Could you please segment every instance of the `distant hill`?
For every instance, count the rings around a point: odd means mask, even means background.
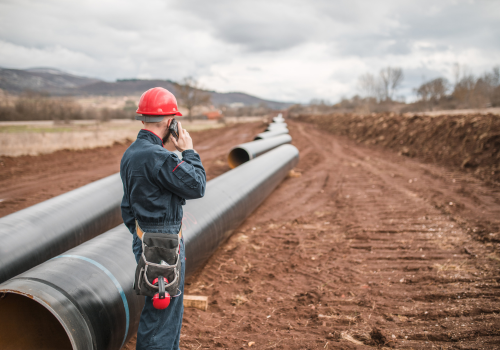
[[[41,92],[45,92],[51,95],[64,96],[87,96],[91,95],[118,96],[122,96],[139,95],[148,89],[154,87],[163,87],[175,93],[175,89],[176,83],[169,80],[152,80],[130,79],[117,80],[116,82],[107,82],[97,79],[77,76],[52,68],[35,68],[23,70],[0,68],[0,89],[16,94],[28,90]],[[257,105],[264,103],[269,107],[275,109],[281,109],[289,107],[293,104],[266,100],[247,94],[239,92],[220,93],[213,91],[206,91],[211,94],[213,104],[216,105],[239,103],[246,106]]]
[[[76,89],[75,93],[79,95],[94,95],[117,96],[141,95],[145,91],[153,87],[163,87],[174,92],[175,87],[175,83],[167,80],[154,80],[126,79],[122,80],[119,80],[115,82],[111,82],[99,81],[94,83],[79,87]]]
[[[51,68],[36,68],[24,70],[10,69],[6,69],[0,68],[0,88],[9,92],[15,93],[19,93],[26,90],[43,91],[53,95],[62,95],[67,94],[68,90],[75,89],[82,86],[98,82],[98,79],[87,78],[73,75]]]

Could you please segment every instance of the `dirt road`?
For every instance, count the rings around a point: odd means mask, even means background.
[[[214,255],[203,269],[187,281],[186,294],[209,296],[210,305],[207,312],[193,309],[186,310],[181,338],[181,349],[221,348],[290,349],[362,349],[387,347],[414,349],[497,349],[500,342],[500,294],[499,283],[500,196],[499,189],[484,186],[480,181],[462,173],[421,163],[385,150],[362,147],[347,139],[330,135],[308,125],[289,122],[290,131],[301,158],[296,171],[301,177],[288,177],[264,203]],[[1,203],[1,213],[5,214],[115,172],[125,145],[116,145],[107,149],[67,153],[66,164],[45,156],[5,159],[0,175],[0,198],[11,198]],[[228,170],[224,157],[231,146],[251,139],[261,126],[246,124],[224,129],[194,133],[195,143],[211,178]],[[133,338],[125,348],[136,348]]]
[[[204,269],[188,281],[188,294],[208,295],[211,303],[208,311],[186,310],[182,338],[183,348],[247,348],[316,349],[387,347],[418,349],[422,348],[495,349],[500,344],[498,227],[500,219],[500,197],[498,189],[484,187],[475,179],[439,167],[426,165],[390,152],[363,148],[348,140],[334,137],[307,125],[290,123],[293,142],[302,152],[298,170],[303,176],[287,179],[211,259]],[[482,244],[472,236],[487,238]]]

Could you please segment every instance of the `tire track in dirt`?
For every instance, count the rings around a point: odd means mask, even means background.
[[[308,125],[289,122],[293,142],[302,153],[297,169],[303,176],[289,178],[257,209],[197,274],[187,281],[187,294],[208,295],[211,302],[208,312],[186,309],[181,344],[186,348],[247,348],[249,343],[258,348],[304,349],[389,347],[414,349],[441,348],[494,349],[500,341],[500,321],[497,315],[500,311],[498,276],[499,259],[494,241],[473,240],[476,214],[491,227],[498,225],[498,192],[489,190],[479,182],[442,168],[422,164],[387,151],[370,149],[320,131]],[[464,187],[476,200],[460,192],[460,186]],[[461,206],[444,201],[463,202]],[[454,178],[463,183],[447,181]]]

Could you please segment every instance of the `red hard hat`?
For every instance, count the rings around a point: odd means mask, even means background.
[[[143,93],[140,99],[138,108],[136,112],[137,114],[150,115],[162,116],[167,115],[172,115],[183,116],[178,110],[177,102],[175,96],[170,92],[164,88],[160,87],[156,87],[151,89],[150,89]]]

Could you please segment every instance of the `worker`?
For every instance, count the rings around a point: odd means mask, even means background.
[[[164,236],[180,238],[178,243],[179,275],[177,295],[171,295],[171,301],[166,309],[155,309],[152,297],[146,296],[145,304],[141,314],[137,337],[136,349],[179,349],[179,344],[183,313],[183,299],[185,264],[185,249],[181,228],[183,208],[187,200],[200,198],[204,196],[206,185],[206,174],[199,155],[193,150],[193,142],[188,131],[182,128],[181,122],[177,122],[178,130],[178,140],[169,129],[175,116],[182,116],[178,109],[177,102],[173,94],[164,88],[156,87],[145,92],[140,99],[136,119],[141,120],[145,127],[139,131],[137,138],[124,153],[120,166],[120,173],[123,184],[124,192],[121,208],[122,216],[125,224],[133,235],[133,244],[132,249],[137,262],[143,257],[143,236],[160,233]],[[170,140],[182,155],[182,159],[175,153],[164,148],[164,144]]]

